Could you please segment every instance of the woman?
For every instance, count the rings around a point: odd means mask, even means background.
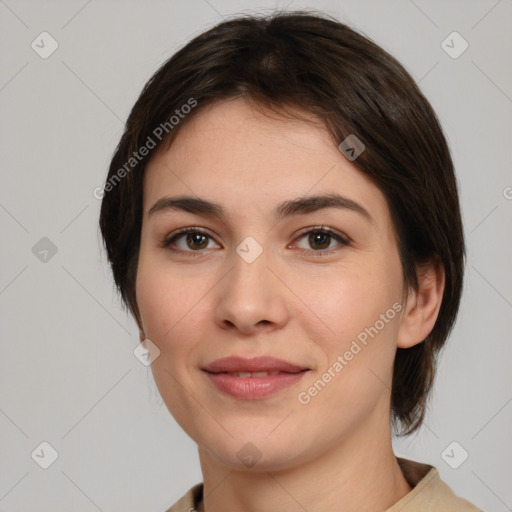
[[[465,250],[456,180],[448,146],[433,110],[405,69],[380,47],[348,27],[324,15],[288,11],[264,17],[245,16],[226,21],[200,35],[171,57],[145,86],[128,119],[126,129],[114,155],[104,189],[100,225],[116,285],[139,326],[141,341],[150,354],[155,382],[171,414],[198,446],[203,482],[193,487],[169,512],[242,510],[375,511],[474,511],[478,509],[452,492],[431,466],[395,457],[391,442],[392,430],[406,436],[421,426],[435,371],[436,357],[455,321],[462,289]]]

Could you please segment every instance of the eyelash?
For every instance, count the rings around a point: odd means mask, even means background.
[[[189,257],[196,257],[204,255],[204,250],[188,251],[184,251],[180,249],[172,249],[170,246],[183,235],[191,233],[204,235],[213,240],[213,237],[200,228],[195,227],[182,228],[181,230],[169,237],[167,237],[158,244],[161,248],[166,248],[174,252],[184,254]],[[332,230],[323,226],[317,226],[301,233],[298,237],[299,240],[312,233],[320,233],[328,235],[340,243],[341,246],[349,246],[351,241]],[[338,250],[336,247],[335,249],[323,250],[310,250],[315,257],[332,254]],[[300,250],[308,252],[305,248]]]

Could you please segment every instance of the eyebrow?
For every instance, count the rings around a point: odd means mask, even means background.
[[[282,202],[272,212],[275,222],[279,221],[286,217],[302,214],[311,213],[322,209],[333,208],[348,210],[357,213],[370,222],[374,221],[369,212],[361,205],[353,200],[337,194],[322,194],[324,195],[305,196]],[[226,214],[222,206],[218,203],[201,198],[192,196],[179,196],[175,197],[162,197],[155,202],[148,212],[148,216],[161,212],[172,210],[177,211],[182,211],[207,217],[216,218],[222,221],[226,221]]]

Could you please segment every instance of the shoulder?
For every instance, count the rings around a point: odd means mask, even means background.
[[[168,509],[164,512],[195,512],[197,509],[197,504],[201,501],[203,492],[203,483],[199,483],[194,486],[184,495],[175,503]]]
[[[400,511],[405,512],[443,512],[447,510],[451,512],[483,512],[465,499],[456,495],[453,491],[445,482],[441,480],[438,470],[432,466],[405,459],[397,458],[399,464],[405,477],[413,488],[410,492],[386,512],[396,512]]]

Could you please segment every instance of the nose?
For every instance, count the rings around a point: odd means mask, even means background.
[[[289,319],[289,308],[287,290],[283,283],[277,276],[277,272],[267,256],[267,250],[263,252],[255,261],[247,262],[235,252],[232,259],[233,263],[231,268],[215,289],[215,305],[214,309],[215,321],[220,328],[235,330],[244,335],[250,335],[258,332],[275,330],[283,327]]]

